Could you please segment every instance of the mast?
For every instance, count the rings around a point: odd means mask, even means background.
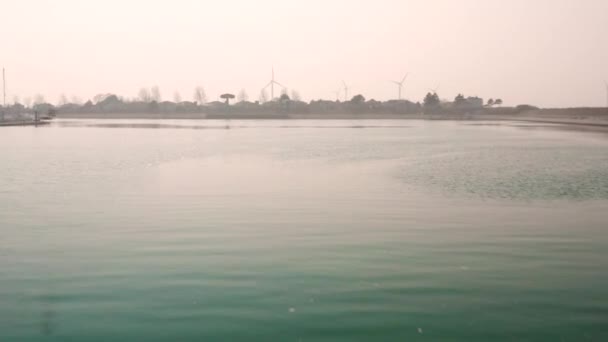
[[[3,84],[3,103],[2,110],[0,114],[0,121],[4,121],[4,117],[6,108],[6,86],[5,73],[5,69],[3,66],[2,70]]]

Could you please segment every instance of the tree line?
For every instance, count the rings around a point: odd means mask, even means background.
[[[142,87],[135,98],[127,98],[110,93],[102,93],[83,103],[78,97],[69,98],[64,94],[60,95],[56,105],[48,104],[42,95],[37,95],[32,99],[26,98],[22,105],[16,97],[12,106],[7,108],[15,113],[33,111],[52,111],[62,113],[204,113],[261,113],[265,112],[294,113],[368,113],[407,114],[424,113],[437,114],[476,111],[501,106],[504,102],[499,98],[490,98],[485,102],[479,97],[466,97],[459,93],[452,101],[442,100],[436,91],[428,92],[421,102],[414,102],[407,100],[392,100],[384,101],[368,100],[361,94],[357,94],[347,101],[313,100],[309,102],[303,102],[299,93],[294,89],[289,96],[287,89],[282,89],[280,97],[270,100],[265,90],[261,91],[257,100],[252,102],[244,88],[236,94],[224,93],[219,96],[220,101],[209,101],[205,88],[199,85],[194,88],[190,101],[184,101],[180,93],[174,91],[172,101],[164,101],[158,85],[150,87]]]

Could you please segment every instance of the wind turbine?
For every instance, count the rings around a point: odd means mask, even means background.
[[[437,94],[438,89],[439,91],[440,85],[441,84],[437,84],[437,85],[434,89],[432,88],[427,89],[433,93],[433,94]]]
[[[348,94],[349,88],[345,81],[343,80],[342,82],[344,86],[344,89],[343,87],[345,94],[344,94],[345,96],[345,102],[349,101],[348,100]]]
[[[401,81],[402,82],[394,81],[391,82],[395,83],[398,87],[398,100],[401,100],[402,98],[402,91],[403,85],[405,82],[409,74],[410,73],[406,73],[406,74]]]
[[[340,101],[339,100],[339,97],[342,90],[340,89],[339,89],[335,91],[334,92],[336,96],[336,102]]]
[[[275,84],[280,86],[284,88],[282,89],[287,89],[285,86],[275,80],[275,79],[274,66],[272,69],[272,76],[271,81],[262,89],[265,90],[269,87],[271,88],[271,101],[274,101],[274,86]]]

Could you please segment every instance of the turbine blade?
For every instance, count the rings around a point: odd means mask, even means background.
[[[288,88],[286,87],[280,83],[275,81],[274,82],[274,83],[286,89]]]
[[[407,78],[409,75],[409,73],[406,73],[406,74],[403,78],[401,82],[402,83],[404,83]]]

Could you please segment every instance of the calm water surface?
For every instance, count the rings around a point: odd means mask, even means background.
[[[580,133],[549,125],[400,121],[125,121],[61,120],[48,127],[0,128],[0,341],[607,341],[608,335],[608,136],[597,133]]]

